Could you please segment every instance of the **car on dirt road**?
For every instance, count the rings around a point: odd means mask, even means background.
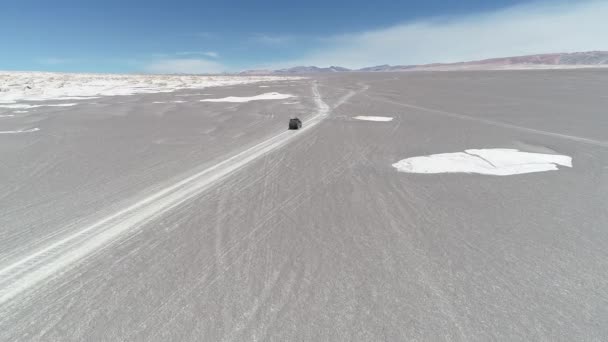
[[[291,118],[289,122],[289,130],[297,130],[301,128],[302,126],[302,121],[298,118]]]

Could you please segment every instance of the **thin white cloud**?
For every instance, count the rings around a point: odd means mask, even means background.
[[[216,38],[219,36],[215,33],[211,32],[198,32],[194,34],[197,37],[205,39],[211,39]]]
[[[157,74],[196,74],[219,73],[224,72],[227,68],[219,62],[202,59],[197,59],[193,58],[187,59],[181,59],[178,58],[174,59],[164,59],[151,62],[144,67],[144,71]]]
[[[186,51],[182,52],[177,52],[176,55],[184,56],[193,55],[205,56],[213,58],[218,58],[219,56],[220,55],[216,52],[212,51]]]
[[[575,3],[557,2],[541,2],[513,7],[501,10],[455,18],[436,18],[402,24],[377,30],[330,37],[323,42],[320,47],[306,54],[302,58],[273,64],[272,68],[299,65],[316,65],[321,66],[338,65],[354,68],[383,64],[420,64],[436,62],[455,62],[507,56],[557,52],[568,52],[598,50],[608,50],[608,1],[579,1]]]
[[[77,60],[68,58],[62,58],[51,57],[47,58],[41,58],[36,61],[40,64],[53,65],[57,65],[74,63]]]
[[[170,56],[169,54],[165,53],[154,53],[150,55],[151,57],[156,58],[165,58]]]
[[[204,52],[203,55],[213,58],[218,58],[219,56],[220,55],[216,52],[211,51],[207,52]]]
[[[293,36],[285,35],[275,35],[261,34],[257,34],[251,37],[251,41],[255,43],[259,43],[269,45],[278,45],[285,44],[291,42],[294,38]]]

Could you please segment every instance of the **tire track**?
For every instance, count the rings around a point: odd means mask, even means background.
[[[323,100],[318,89],[318,84],[314,82],[311,89],[317,109],[316,114],[306,121],[300,131],[286,131],[270,138],[213,166],[164,188],[107,217],[83,226],[74,233],[59,240],[5,267],[0,270],[0,304],[3,304],[38,285],[44,280],[67,270],[91,255],[105,248],[129,234],[137,231],[145,225],[169,211],[197,196],[217,182],[262,156],[283,146],[296,137],[313,128],[329,114],[330,108]]]
[[[569,140],[602,147],[608,147],[608,142],[581,137],[535,129],[501,122],[492,120],[479,118],[457,113],[424,107],[390,100],[368,95],[365,95],[369,98],[379,102],[383,102],[408,108],[415,109],[452,118],[476,122],[498,127],[512,129],[521,131]]]
[[[358,91],[351,90],[345,95],[340,98],[333,107],[333,109],[335,109],[341,106],[346,103],[354,96],[369,89],[369,85],[363,84],[364,83],[359,83],[357,84],[361,87]]]
[[[264,307],[270,303],[273,295],[277,292],[277,287],[283,286],[278,281],[282,278],[288,264],[288,260],[284,260],[279,268],[280,269],[274,271],[270,280],[265,281],[264,287],[260,293],[253,297],[253,302],[249,309],[241,313],[241,318],[224,337],[221,341],[233,341],[241,334],[250,328],[256,317],[261,314],[263,315],[267,313],[261,313]]]
[[[171,312],[177,306],[183,309],[192,303],[188,300],[198,293],[204,293],[217,282],[224,277],[227,272],[240,262],[247,254],[238,252],[246,243],[253,248],[270,236],[274,229],[281,225],[275,224],[265,231],[260,231],[275,219],[281,221],[290,220],[299,204],[310,198],[310,193],[301,191],[291,195],[286,199],[278,203],[266,213],[249,233],[223,248],[222,259],[226,260],[230,254],[235,254],[235,258],[228,264],[224,263],[224,269],[218,269],[218,273],[208,277],[209,273],[216,265],[213,259],[200,266],[202,277],[196,281],[176,290],[166,297],[163,302],[150,313],[126,339],[130,340],[135,339],[146,328],[150,326],[150,322],[157,321],[165,322],[152,336],[145,336],[146,340],[159,340],[161,334],[179,317]],[[318,181],[322,184],[329,184],[331,179],[339,177],[348,166],[348,161],[352,159],[352,153],[343,156],[334,168],[329,171]],[[176,304],[182,301],[187,301],[182,304]]]

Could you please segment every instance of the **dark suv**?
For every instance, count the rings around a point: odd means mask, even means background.
[[[292,130],[296,130],[301,128],[302,126],[302,121],[298,118],[292,118],[294,119],[290,119],[289,124],[289,129]]]

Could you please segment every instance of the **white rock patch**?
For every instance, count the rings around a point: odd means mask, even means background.
[[[215,99],[209,99],[199,100],[202,102],[234,102],[239,103],[260,100],[277,100],[290,98],[295,97],[294,95],[277,93],[273,92],[271,93],[266,93],[254,96],[248,97],[238,97],[232,96],[223,98]]]
[[[568,156],[526,152],[522,152],[516,149],[470,149],[463,152],[437,154],[426,156],[421,156],[404,159],[392,165],[400,172],[433,174],[440,173],[472,173],[488,175],[503,176],[557,170],[557,165],[572,167],[572,158]]]
[[[367,121],[386,122],[392,121],[393,119],[392,117],[372,116],[357,116],[353,118],[357,120]]]

